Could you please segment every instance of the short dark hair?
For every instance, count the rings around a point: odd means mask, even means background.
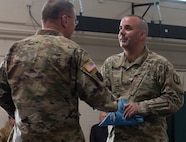
[[[149,30],[147,21],[142,17],[141,17],[137,15],[127,15],[124,17],[135,17],[139,19],[140,21],[139,25],[141,29],[144,29],[147,33],[148,35]]]
[[[72,13],[72,9],[74,8],[73,4],[67,0],[49,0],[46,2],[45,3],[42,9],[42,20],[45,21],[49,19],[56,20],[60,17],[61,14],[70,14]]]

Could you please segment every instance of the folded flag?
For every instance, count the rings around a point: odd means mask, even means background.
[[[102,122],[98,125],[101,126],[115,125],[113,126],[121,125],[135,125],[139,123],[144,122],[144,120],[142,116],[138,115],[134,115],[133,117],[126,119],[125,120],[124,113],[123,114],[124,110],[123,108],[124,104],[128,104],[127,103],[124,99],[120,99],[118,103],[118,110],[115,112],[109,112]]]

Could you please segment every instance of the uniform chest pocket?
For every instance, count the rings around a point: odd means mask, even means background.
[[[120,90],[122,82],[122,71],[119,69],[116,69],[112,70],[111,85],[111,86],[112,91],[118,98],[120,95],[121,90]]]
[[[152,72],[150,73],[146,72],[148,73],[143,73],[143,75],[144,76],[138,75],[142,77],[140,77],[135,81],[133,86],[134,86],[131,91],[130,94],[130,95],[134,97],[133,100],[138,102],[139,101],[148,100],[149,98],[153,98],[157,97],[160,93],[159,92],[159,86],[152,73]]]
[[[122,81],[122,71],[118,69],[119,70],[113,70],[112,73],[112,83],[117,85],[121,85]]]
[[[151,73],[153,72],[145,74],[141,82],[139,87],[140,89],[145,90],[148,88],[148,90],[152,90],[151,91],[158,89],[156,88],[160,86],[158,85],[156,80],[153,74]]]
[[[130,86],[133,82],[139,82],[140,73],[132,73],[132,75],[129,71],[129,73],[125,72],[122,74],[122,85],[126,85]]]

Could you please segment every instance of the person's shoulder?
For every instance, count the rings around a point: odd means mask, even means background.
[[[91,129],[97,129],[99,127],[99,123],[92,125]]]
[[[167,60],[167,58],[155,52],[148,52],[151,54],[149,54],[151,57],[153,59],[165,61]]]
[[[109,60],[120,59],[123,55],[123,53],[117,53],[119,54],[114,54],[106,58],[108,59],[105,60]]]
[[[97,123],[92,126],[98,126],[100,124],[98,123]]]
[[[74,41],[63,36],[59,36],[60,39],[59,40],[64,42],[64,43],[72,46],[73,47],[79,47],[79,44],[78,44]]]
[[[49,45],[51,44],[61,46],[67,46],[71,48],[74,48],[72,47],[76,48],[79,47],[77,48],[81,47],[74,41],[65,37],[62,35],[41,35],[35,34],[15,42],[14,44],[16,45],[17,44],[23,44],[25,45],[27,43],[34,45],[35,44],[45,44],[45,45],[49,44]]]
[[[149,56],[149,60],[150,62],[154,62],[154,63],[162,65],[171,67],[172,68],[173,68],[173,64],[165,57],[155,52],[150,52]]]
[[[123,53],[117,53],[119,54],[114,54],[106,58],[105,63],[110,63],[114,62],[118,63],[118,62],[121,58],[123,55]]]
[[[96,127],[99,126],[99,123],[92,125],[92,127]]]

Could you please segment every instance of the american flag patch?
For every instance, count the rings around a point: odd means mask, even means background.
[[[83,67],[89,72],[90,72],[96,68],[96,66],[94,62],[92,61],[90,61],[86,63]]]

